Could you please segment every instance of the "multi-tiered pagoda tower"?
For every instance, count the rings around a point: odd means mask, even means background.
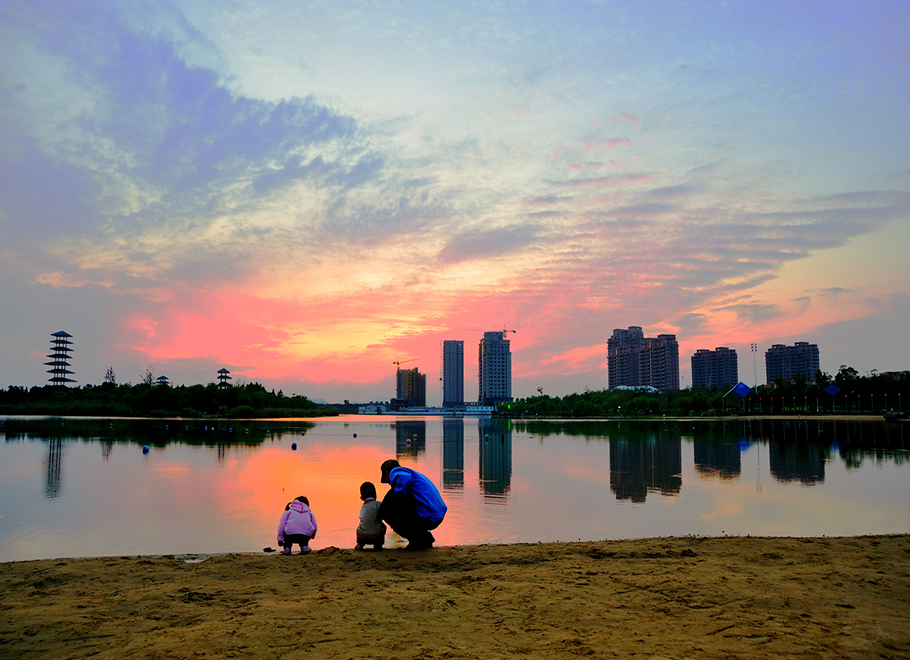
[[[231,387],[231,383],[227,382],[233,378],[229,375],[230,371],[225,368],[223,368],[218,371],[218,378],[219,382],[218,384],[218,388],[226,388]]]
[[[66,383],[77,381],[66,376],[75,374],[66,368],[70,366],[69,359],[69,353],[74,350],[72,348],[71,335],[63,331],[59,331],[51,334],[52,354],[46,356],[53,360],[44,364],[53,367],[46,372],[53,375],[48,382],[56,386],[66,387]]]

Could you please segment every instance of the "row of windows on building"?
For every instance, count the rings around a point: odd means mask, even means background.
[[[653,339],[645,337],[641,327],[632,326],[627,329],[615,329],[608,341],[608,387],[652,387],[662,391],[679,389],[679,349],[675,334],[662,334]],[[807,342],[796,342],[793,346],[775,344],[765,352],[766,382],[771,383],[779,379],[791,381],[801,377],[808,381],[813,380],[820,365],[818,346]],[[691,356],[692,387],[697,389],[707,387],[733,387],[739,382],[737,353],[734,349],[719,347],[714,350],[700,349]]]

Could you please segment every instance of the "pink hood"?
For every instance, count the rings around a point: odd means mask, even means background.
[[[309,507],[304,503],[295,499],[291,504],[289,510],[284,513],[280,521],[277,536],[278,540],[283,541],[286,534],[302,534],[313,537],[317,530],[317,525],[314,517]]]

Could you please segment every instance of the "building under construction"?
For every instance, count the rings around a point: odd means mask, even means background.
[[[396,373],[396,398],[391,401],[389,406],[394,410],[398,410],[402,408],[417,407],[426,407],[426,374],[420,374],[416,367],[411,369],[398,369]]]

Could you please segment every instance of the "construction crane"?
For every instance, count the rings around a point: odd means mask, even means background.
[[[403,360],[405,361],[397,360],[392,362],[392,363],[397,365],[397,372],[400,372],[400,364],[402,364],[410,362],[417,361],[416,357],[415,359]]]
[[[516,330],[512,329],[507,329],[507,327],[504,323],[502,334],[504,340],[505,339],[508,332],[515,333],[516,333]]]

